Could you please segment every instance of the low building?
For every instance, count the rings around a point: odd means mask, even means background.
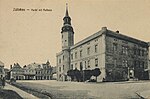
[[[49,61],[48,61],[44,64],[43,64],[37,68],[36,69],[36,80],[51,80],[52,78],[52,68]]]
[[[0,61],[0,78],[6,77],[5,76],[4,67],[4,63]]]
[[[35,80],[36,79],[35,74],[36,76],[36,70],[34,70],[40,66],[40,64],[38,64],[34,62],[35,63],[32,63],[26,66],[26,64],[23,68],[24,72],[25,80]]]
[[[10,78],[10,70],[6,68],[4,68],[5,75],[5,79],[9,80]]]
[[[22,67],[17,63],[14,63],[13,67],[11,64],[10,69],[10,79],[13,78],[17,80],[23,80],[24,78],[24,71]]]

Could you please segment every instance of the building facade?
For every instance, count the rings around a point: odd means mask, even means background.
[[[79,42],[75,44],[74,43],[74,33],[73,28],[71,25],[71,19],[68,13],[68,8],[66,8],[66,13],[64,18],[63,19],[64,22],[61,33],[62,39],[62,51],[56,54],[57,60],[57,80],[62,81],[68,80],[67,72],[68,70],[77,68],[79,70],[85,70],[90,69],[99,68],[101,72],[100,76],[98,76],[98,81],[101,81],[105,79],[107,81],[115,81],[119,80],[138,79],[147,79],[148,73],[147,73],[149,57],[149,47],[148,43],[119,33],[119,31],[114,31],[116,32],[107,29],[106,27],[102,27],[102,29],[96,33],[95,33]]]
[[[6,68],[4,68],[5,75],[5,79],[8,80],[10,79],[10,70]]]
[[[52,78],[53,73],[52,75],[52,70],[53,68],[51,66],[49,61],[47,61],[46,64],[42,64],[42,67],[39,67],[35,69],[36,71],[36,72],[35,76],[36,80],[51,80]]]
[[[17,80],[51,80],[53,76],[53,74],[56,74],[56,68],[51,66],[49,61],[45,62],[47,63],[40,64],[36,63],[35,62],[30,64],[26,66],[26,65],[22,68],[18,63],[14,64],[14,66],[11,65],[10,68],[11,68],[9,72],[10,74],[10,79],[13,78]]]
[[[0,78],[1,78],[5,77],[4,64],[4,63],[0,61]]]
[[[36,63],[32,63],[28,65],[23,67],[24,71],[25,80],[35,80],[36,79],[35,74],[36,76],[36,68],[41,67],[41,65]]]
[[[10,79],[13,78],[17,80],[23,80],[24,78],[24,71],[22,67],[17,63],[14,63],[13,67],[11,64],[10,69]]]

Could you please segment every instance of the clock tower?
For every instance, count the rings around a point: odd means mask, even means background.
[[[70,46],[74,45],[74,34],[73,27],[71,25],[71,19],[68,12],[68,6],[66,3],[66,11],[64,19],[63,17],[64,24],[63,22],[63,26],[61,30],[62,38],[62,50],[68,49]]]

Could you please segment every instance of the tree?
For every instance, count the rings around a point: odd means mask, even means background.
[[[96,77],[96,83],[97,81],[97,75],[98,77],[101,73],[100,69],[98,68],[94,68],[96,69],[92,70],[92,75]]]
[[[88,80],[90,80],[90,79],[92,75],[92,70],[83,70],[84,74],[83,72],[84,78],[83,80],[85,81]]]
[[[74,70],[69,70],[67,73],[67,75],[71,77],[71,81],[74,80]]]
[[[69,70],[67,73],[68,76],[70,76],[72,81],[75,79],[78,81],[81,81],[81,75],[80,71],[76,68],[73,70]]]
[[[76,67],[74,71],[73,69],[74,73],[74,77],[75,75],[76,79],[78,82],[81,81],[81,73],[80,72]]]

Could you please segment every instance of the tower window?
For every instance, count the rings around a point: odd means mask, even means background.
[[[67,42],[67,40],[64,41]]]
[[[64,69],[64,64],[63,66],[63,71]]]

